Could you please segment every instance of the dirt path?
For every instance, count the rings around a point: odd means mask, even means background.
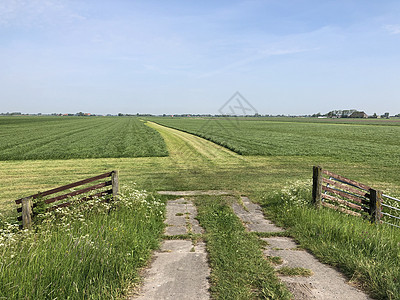
[[[311,270],[313,274],[308,277],[292,276],[279,276],[294,296],[296,300],[317,299],[333,299],[344,300],[346,299],[359,300],[371,299],[363,292],[350,285],[342,274],[330,266],[321,263],[311,254],[303,250],[299,249],[297,244],[292,238],[284,237],[271,237],[269,238],[263,238],[268,244],[264,252],[267,257],[281,257],[283,263],[276,266],[276,270],[283,267],[288,267],[292,268],[299,267]],[[241,197],[243,206],[235,202],[232,207],[234,211],[242,221],[248,230],[254,232],[283,232],[284,230],[276,226],[264,217],[260,206],[251,202],[247,197]]]
[[[134,295],[128,299],[139,299],[154,300],[164,299],[201,300],[210,298],[209,291],[209,284],[208,279],[210,272],[207,261],[207,255],[204,242],[193,242],[189,240],[165,240],[162,244],[161,249],[155,253],[154,259],[150,268],[145,272],[143,287]],[[167,201],[167,217],[165,221],[167,225],[165,235],[170,236],[180,235],[192,233],[195,234],[201,234],[203,230],[196,219],[197,211],[194,205],[189,199],[183,198]]]

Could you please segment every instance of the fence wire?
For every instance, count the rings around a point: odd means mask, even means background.
[[[396,207],[393,206],[386,203],[382,203],[382,207],[385,208],[389,209],[389,212],[395,211],[396,212],[400,212],[400,208]],[[382,215],[385,216],[391,220],[395,221],[396,220],[400,220],[400,216],[397,216],[387,212],[382,212]],[[382,194],[383,198],[390,199],[391,201],[400,202],[400,199],[395,198],[385,194]],[[382,219],[382,223],[384,223],[390,225],[394,227],[400,228],[400,226],[392,223],[391,222],[383,221]]]
[[[382,206],[387,207],[394,210],[400,211],[400,209],[386,204],[382,203]]]
[[[387,195],[386,194],[382,194],[382,196],[390,199],[394,201],[400,202],[400,199],[395,198]]]

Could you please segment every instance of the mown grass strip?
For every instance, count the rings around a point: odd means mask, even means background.
[[[279,194],[266,194],[260,200],[266,214],[278,224],[287,227],[292,235],[300,242],[302,246],[312,251],[321,261],[337,267],[353,282],[368,291],[375,299],[391,299],[396,300],[400,299],[400,237],[398,229],[382,225],[374,225],[360,218],[350,216],[331,210],[323,208],[319,210],[306,204],[310,199],[310,192],[306,190],[301,191],[301,188],[294,192],[289,187]]]
[[[273,268],[263,256],[260,240],[254,235],[247,232],[228,204],[227,206],[226,200],[220,197],[201,196],[196,198],[195,203],[198,209],[198,218],[201,225],[206,231],[205,237],[207,244],[207,248],[209,255],[211,271],[211,290],[212,296],[216,299],[290,299],[290,294],[277,278]]]

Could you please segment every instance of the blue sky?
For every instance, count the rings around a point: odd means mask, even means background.
[[[0,0],[0,112],[15,111],[35,113],[69,112],[116,113],[215,113],[238,90],[260,114],[303,114],[353,108],[370,112],[400,114],[400,1],[341,0],[333,1],[320,0],[210,1],[163,1],[93,0],[89,1],[39,0]]]

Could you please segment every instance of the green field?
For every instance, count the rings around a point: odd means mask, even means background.
[[[149,128],[136,118],[88,117],[0,117],[0,161],[10,160],[69,159],[84,158],[100,158],[133,157],[165,156],[168,154],[164,143],[161,137],[156,131]]]
[[[159,126],[146,124],[136,117],[101,117],[89,118],[69,117],[1,117],[0,121],[2,138],[1,145],[10,144],[9,149],[0,148],[0,179],[3,183],[0,187],[0,212],[9,211],[13,206],[13,200],[40,191],[119,168],[122,180],[137,183],[138,187],[151,190],[170,189],[231,189],[246,193],[279,189],[287,182],[310,179],[313,165],[320,165],[335,172],[396,195],[400,184],[399,166],[400,144],[399,138],[400,122],[389,120],[338,120],[294,118],[249,118],[225,120],[221,119],[214,120],[193,118],[151,118],[156,122],[196,133],[238,152],[258,155],[234,155],[203,139],[196,139],[180,131],[169,131]],[[113,138],[104,134],[101,130],[114,131],[114,135],[124,138],[122,142],[108,142]],[[72,128],[79,133],[80,139],[70,137],[65,133]],[[35,148],[28,146],[48,139],[53,140]],[[125,151],[132,151],[132,155],[120,155]],[[112,144],[108,149],[102,142]],[[5,153],[13,158],[6,159]]]
[[[120,171],[120,183],[132,187],[149,190],[194,190],[227,189],[249,197],[262,205],[268,216],[289,229],[289,233],[322,260],[338,267],[355,284],[361,286],[379,299],[400,299],[399,266],[398,230],[384,225],[372,226],[361,218],[350,217],[325,209],[318,211],[308,205],[313,165],[319,165],[334,172],[383,190],[394,196],[400,195],[399,154],[399,124],[391,120],[362,120],[274,119],[252,118],[224,120],[150,118],[155,122],[195,133],[207,139],[135,118],[50,118],[25,117],[19,118],[0,118],[1,129],[7,128],[10,144],[14,137],[15,149],[19,149],[17,135],[24,136],[27,141],[43,128],[52,128],[54,136],[60,123],[66,128],[74,128],[83,136],[88,132],[96,133],[96,128],[113,129],[117,134],[131,126],[136,138],[129,141],[124,139],[126,148],[138,146],[130,144],[140,142],[148,154],[143,157],[133,157],[106,156],[96,139],[81,139],[79,147],[97,155],[73,158],[41,156],[42,152],[47,154],[63,150],[55,140],[30,154],[34,159],[0,159],[0,213],[14,215],[14,199],[116,169]],[[229,298],[228,273],[235,282],[235,295],[255,295],[260,298],[267,298],[263,292],[281,289],[274,280],[273,275],[260,259],[260,246],[243,229],[227,203],[218,199],[205,197],[196,202],[200,220],[206,229],[211,262],[215,270],[211,283],[217,299]],[[114,258],[108,262],[122,273],[118,278],[106,272],[107,268],[96,260],[93,276],[99,284],[89,291],[83,287],[87,284],[78,275],[67,281],[57,280],[61,298],[71,292],[72,281],[82,280],[75,298],[84,298],[90,295],[103,295],[102,282],[114,280],[113,286],[107,286],[104,297],[121,294],[129,281],[137,280],[136,268],[142,265],[142,261],[133,268],[125,268]],[[140,232],[120,236],[110,232],[109,240],[118,246],[110,251],[122,250],[122,239],[145,240],[139,236],[146,233]],[[48,276],[39,283],[43,293],[54,275],[50,264],[44,270]],[[149,243],[142,248],[145,258],[161,236],[157,231]],[[49,263],[51,255],[62,254],[50,248],[49,258],[40,259],[32,268],[36,270]],[[119,223],[122,215],[132,213],[128,210],[105,217],[110,224]],[[81,233],[95,236],[103,221],[100,215],[96,226]],[[103,253],[101,248],[96,252],[88,252],[85,267],[89,267],[96,255]],[[31,280],[30,274],[14,273],[13,282]],[[16,297],[31,293],[35,286],[29,286],[25,293],[18,294],[18,288],[10,290]],[[235,239],[241,239],[230,254],[225,246]],[[10,250],[0,250],[6,263],[10,262]],[[38,254],[46,251],[37,244],[33,251]],[[78,264],[80,260],[70,257],[66,264]],[[294,182],[301,182],[301,189],[290,188]],[[227,226],[232,229],[231,235],[222,235]],[[45,239],[59,239],[60,231]],[[258,278],[270,278],[270,282],[254,281]],[[243,258],[248,259],[248,263],[251,268],[243,265]],[[158,217],[154,221],[159,227],[162,220]],[[80,234],[80,226],[76,224],[76,235]],[[97,138],[106,140],[103,134],[98,133]],[[145,218],[139,211],[135,218]],[[70,139],[65,135],[65,148]],[[63,243],[66,247],[70,242],[67,238]],[[1,281],[8,285],[6,276]],[[25,154],[23,147],[17,153]],[[153,147],[147,147],[145,143],[152,143]],[[21,249],[30,246],[23,244]],[[16,265],[25,263],[19,260]]]
[[[335,120],[294,118],[281,119],[277,118],[266,119],[250,118],[214,118],[207,119],[185,118],[160,118],[155,120],[160,124],[188,132],[203,137],[243,155],[282,156],[323,156],[348,162],[374,164],[381,166],[400,166],[400,122],[381,120],[366,121],[348,120]]]

